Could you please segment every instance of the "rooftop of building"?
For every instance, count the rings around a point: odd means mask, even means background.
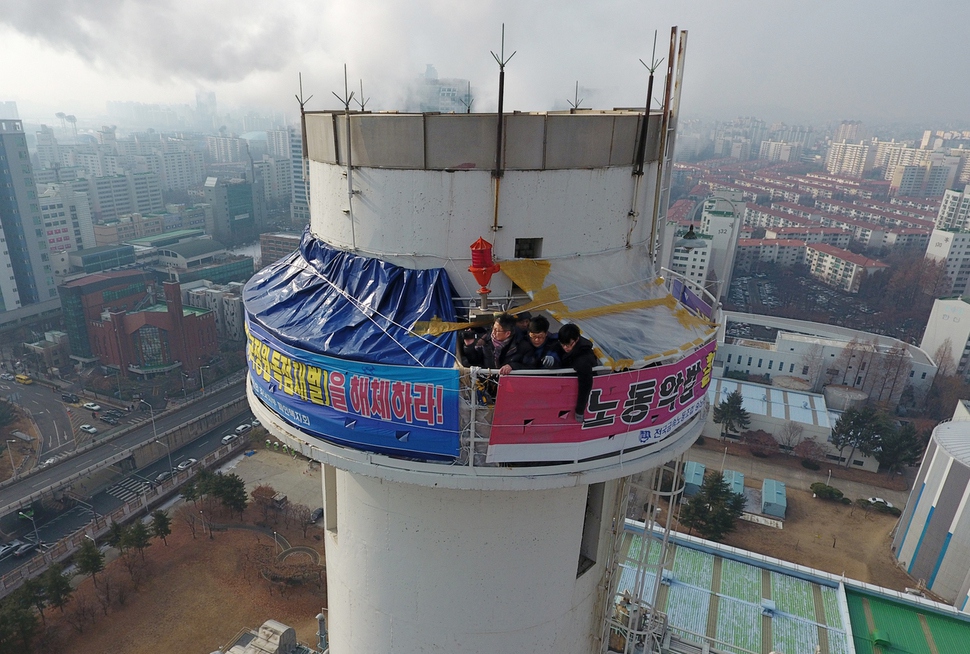
[[[163,234],[147,236],[134,239],[129,239],[125,242],[131,245],[145,247],[159,247],[166,244],[175,243],[182,239],[193,238],[205,235],[204,229],[182,229],[180,230],[171,231]]]
[[[196,315],[204,315],[212,312],[210,309],[194,307],[193,306],[183,305],[183,316]],[[168,312],[168,308],[166,304],[162,303],[157,303],[140,310],[145,312],[166,313]]]
[[[60,285],[68,288],[79,287],[86,287],[103,283],[119,283],[124,280],[129,279],[140,279],[147,280],[148,276],[144,271],[138,270],[123,270],[121,271],[110,271],[94,273],[81,276],[73,279],[66,280]]]
[[[806,652],[874,654],[881,652],[905,652],[913,654],[937,654],[963,651],[970,636],[970,618],[953,607],[784,561],[678,533],[671,534],[671,544],[657,599],[657,608],[667,616],[669,626],[679,637],[710,647],[712,652]],[[622,604],[622,595],[635,593],[637,559],[646,558],[647,566],[660,563],[658,537],[645,541],[643,523],[627,520],[624,528],[617,602]],[[646,567],[644,589],[656,587],[656,575]],[[651,542],[650,551],[643,552],[645,542]],[[877,636],[884,644],[876,645]]]
[[[819,252],[848,262],[864,268],[888,268],[887,264],[851,252],[831,245],[820,243],[816,243],[807,245],[808,249],[813,249]]]
[[[887,350],[891,347],[906,347],[914,364],[934,365],[930,357],[920,348],[891,337],[834,325],[756,314],[727,311],[723,311],[726,337],[734,337],[741,336],[758,340],[776,342],[779,333],[784,333],[786,338],[796,339],[800,337],[810,340],[827,340],[836,345],[849,344],[853,339],[861,343],[877,343],[880,350]],[[951,298],[951,300],[970,303],[970,299]]]
[[[711,406],[715,406],[736,391],[741,393],[745,410],[754,415],[787,419],[793,422],[826,428],[831,428],[828,410],[822,395],[807,392],[790,390],[782,387],[764,385],[724,378],[715,378],[708,388],[707,393]]]
[[[164,246],[164,249],[171,251],[184,258],[189,259],[211,253],[225,251],[225,246],[220,242],[210,239],[195,239]]]

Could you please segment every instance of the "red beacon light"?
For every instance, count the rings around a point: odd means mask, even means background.
[[[487,307],[487,296],[491,292],[488,286],[491,279],[492,275],[500,270],[500,265],[493,263],[492,252],[492,244],[480,237],[477,241],[470,246],[471,252],[472,264],[468,269],[480,285],[478,293],[481,297],[481,306],[483,310]]]

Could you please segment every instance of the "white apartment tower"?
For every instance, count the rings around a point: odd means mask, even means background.
[[[323,465],[324,541],[328,566],[328,624],[331,653],[516,652],[571,654],[605,650],[617,603],[619,572],[610,562],[629,493],[624,479],[679,457],[703,428],[717,322],[680,303],[700,296],[676,292],[653,272],[654,188],[660,165],[654,153],[645,161],[642,178],[634,173],[641,112],[615,111],[504,114],[502,148],[496,153],[496,114],[306,114],[312,218],[299,250],[257,273],[245,287],[249,401],[254,413],[274,436]],[[495,369],[465,366],[456,348],[470,319],[490,328],[495,310],[546,312],[556,322],[573,322],[595,343],[602,364],[584,412],[574,418],[577,382],[570,368],[551,375],[495,375]],[[483,271],[492,271],[488,292],[479,294]]]
[[[825,163],[825,170],[831,174],[843,176],[860,178],[871,169],[875,153],[868,143],[851,143],[847,141],[841,141],[830,144]]]
[[[701,215],[701,233],[711,236],[710,270],[718,284],[718,296],[724,296],[729,290],[740,230],[744,219],[746,207],[742,191],[720,191],[717,195],[705,200]]]

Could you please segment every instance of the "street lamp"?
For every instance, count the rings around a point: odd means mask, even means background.
[[[29,519],[32,523],[34,528],[35,534],[35,542],[39,545],[41,541],[39,537],[39,533],[34,517],[25,513],[21,511],[18,511],[18,514],[20,517]]]
[[[211,367],[209,366],[200,366],[199,373],[200,371],[201,389],[201,390],[203,397],[205,393],[204,376],[204,375],[202,371],[205,369],[209,369]]]
[[[153,406],[147,402],[143,399],[139,399],[139,404],[143,404],[148,407],[150,411],[150,415],[153,431],[153,436],[157,442],[157,435]]]
[[[8,453],[10,457],[11,467],[11,476],[16,477],[17,473],[12,454],[12,450],[11,445],[18,441],[11,439],[6,439]]]
[[[166,442],[161,441],[156,438],[154,442],[164,445],[167,449],[169,466],[169,471],[172,472],[175,470],[172,464],[171,452],[170,447]]]

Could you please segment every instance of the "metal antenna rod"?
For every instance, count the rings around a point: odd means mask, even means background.
[[[466,108],[466,113],[470,113],[473,102],[473,99],[471,95],[470,82],[468,84],[466,95],[464,98],[459,98],[459,102],[461,102]]]
[[[352,248],[356,252],[356,241],[353,210],[353,197],[355,193],[353,188],[352,173],[353,168],[352,163],[351,133],[350,118],[350,104],[354,97],[354,93],[349,91],[347,69],[347,65],[344,63],[344,96],[342,97],[333,92],[332,93],[340,102],[344,104],[345,115],[346,165],[347,171],[348,197],[348,207],[347,212],[351,222]]]
[[[362,79],[360,79],[360,96],[356,103],[360,106],[361,112],[365,111],[365,106],[368,101],[369,103],[369,98],[364,99]]]
[[[503,176],[502,160],[503,117],[505,66],[517,52],[513,52],[507,59],[504,54],[504,47],[505,27],[503,22],[502,27],[501,47],[500,56],[491,51],[493,57],[499,65],[500,69],[499,78],[498,108],[497,115],[497,140],[495,166],[493,176],[499,178]]]
[[[574,102],[567,99],[567,102],[571,107],[574,110],[578,109],[580,104],[585,100],[583,99],[578,99],[578,81],[576,81],[574,98]]]
[[[659,61],[655,57],[656,53],[657,31],[655,30],[652,56],[650,65],[646,64],[641,58],[640,61],[649,72],[648,84],[643,123],[637,147],[636,164],[634,174],[640,176],[643,174],[648,121],[652,98],[655,71],[663,61],[662,57]]]

